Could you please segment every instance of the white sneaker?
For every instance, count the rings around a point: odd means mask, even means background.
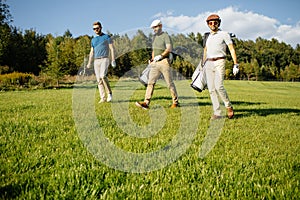
[[[107,101],[107,102],[111,102],[112,100],[112,94],[108,94]]]

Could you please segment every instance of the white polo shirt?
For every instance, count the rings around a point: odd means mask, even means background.
[[[223,31],[219,30],[218,32],[214,33],[210,33],[207,39],[206,44],[207,51],[206,52],[206,57],[209,58],[223,57],[226,56],[226,46],[233,43],[230,36],[228,32]]]

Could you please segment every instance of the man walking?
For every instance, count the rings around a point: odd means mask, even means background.
[[[102,26],[100,22],[97,22],[93,23],[93,29],[96,35],[91,41],[91,48],[89,56],[89,61],[87,67],[88,68],[92,67],[91,66],[93,61],[94,61],[94,69],[98,85],[99,92],[100,96],[100,100],[99,103],[108,102],[112,101],[112,93],[109,82],[107,76],[107,72],[110,61],[109,58],[109,51],[110,49],[112,63],[111,61],[111,63],[112,67],[116,67],[116,64],[114,54],[114,48],[113,43],[109,35],[103,33],[102,30]],[[106,94],[107,92],[107,96],[106,98]]]
[[[151,27],[154,32],[154,37],[152,45],[152,58],[150,61],[150,65],[151,69],[150,69],[148,82],[145,97],[143,102],[135,102],[136,106],[145,109],[149,109],[150,101],[154,90],[154,86],[157,80],[162,73],[170,91],[172,98],[172,103],[171,108],[175,108],[178,107],[178,97],[175,85],[173,82],[171,75],[171,68],[170,64],[169,55],[172,50],[172,42],[170,37],[167,33],[162,31],[162,24],[160,20],[155,20],[151,23]]]
[[[224,104],[227,110],[227,114],[229,119],[233,118],[234,112],[230,101],[226,91],[224,87],[225,66],[226,50],[227,45],[234,63],[233,70],[234,76],[239,72],[237,59],[233,43],[228,33],[219,29],[221,22],[220,16],[213,14],[208,17],[206,21],[211,31],[207,39],[206,44],[204,48],[203,59],[205,62],[207,82],[207,86],[209,91],[214,113],[210,119],[218,119],[222,117],[221,114],[220,103],[218,97],[220,97]]]

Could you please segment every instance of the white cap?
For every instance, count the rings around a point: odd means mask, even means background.
[[[160,20],[156,19],[158,20],[154,20],[151,24],[150,28],[153,28],[154,27],[162,24]]]

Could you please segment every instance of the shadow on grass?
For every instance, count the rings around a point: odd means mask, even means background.
[[[209,102],[203,102],[200,100],[209,99],[209,97],[202,97],[184,96],[180,96],[179,99],[179,103],[181,107],[187,107],[204,106],[211,105],[211,103]],[[160,100],[168,101],[172,101],[172,97],[170,95],[166,96],[156,96],[154,95],[151,99],[151,103],[155,103],[155,101]],[[140,99],[128,99],[114,101],[117,103],[126,102],[136,102],[143,101],[143,98],[138,98]],[[181,103],[184,102],[180,100],[191,100],[191,102],[189,102]]]
[[[140,86],[136,88],[132,87],[132,85],[115,85],[111,86],[113,89],[118,90],[126,90],[131,89],[140,90],[144,90],[146,91],[147,86],[145,86],[141,84],[140,85]],[[162,85],[157,84],[156,86],[155,84],[155,90],[167,89],[167,87]]]
[[[0,198],[3,199],[14,199],[18,197],[24,189],[24,188],[28,188],[28,186],[29,184],[31,188],[33,186],[29,183],[22,183],[24,184],[18,183],[11,183],[11,184],[4,186],[0,188]]]
[[[277,115],[282,114],[293,113],[298,116],[300,113],[300,109],[282,108],[257,108],[255,109],[236,109],[235,112],[235,118],[239,118],[251,116],[256,115],[260,116]]]
[[[230,102],[234,105],[232,106],[237,105],[258,105],[267,104],[264,102],[252,102],[238,101],[232,101]]]

